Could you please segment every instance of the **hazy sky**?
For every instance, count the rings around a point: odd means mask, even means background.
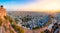
[[[4,5],[4,7],[8,10],[14,10],[27,11],[50,11],[55,10],[53,11],[58,10],[60,10],[60,0],[0,0],[0,5]]]

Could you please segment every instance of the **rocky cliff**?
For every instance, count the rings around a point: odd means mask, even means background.
[[[23,29],[15,23],[14,19],[13,19],[9,16],[7,15],[6,11],[7,10],[2,7],[4,6],[0,6],[0,33],[24,33]]]

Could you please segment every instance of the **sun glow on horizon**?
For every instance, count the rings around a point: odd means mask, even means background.
[[[23,0],[13,0],[15,1],[9,0],[11,1],[7,0],[9,1],[0,1],[0,4],[4,5],[6,9],[10,11],[10,10],[13,11],[13,10],[16,11],[28,11],[41,12],[60,12],[60,0],[25,0],[27,1]]]
[[[55,0],[53,1],[51,0],[51,1],[47,0],[41,3],[41,2],[35,4],[27,5],[28,6],[22,7],[22,11],[35,11],[35,12],[60,12],[60,2],[58,0]],[[52,1],[52,2],[51,2]],[[20,9],[21,10],[21,9]]]

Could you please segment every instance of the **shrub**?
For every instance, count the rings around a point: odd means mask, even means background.
[[[37,29],[42,28],[38,26],[32,29]]]
[[[8,19],[11,24],[15,21],[11,18],[11,17],[7,15],[8,16],[4,16],[4,17],[7,21]]]
[[[0,27],[2,25],[2,21],[0,19]]]
[[[31,20],[31,18],[23,17],[22,20],[23,22],[27,22],[27,21]]]
[[[25,30],[21,29],[22,28],[18,26],[13,24],[12,26],[15,30],[16,31],[19,33],[24,33],[24,31]]]
[[[15,20],[18,25],[18,21],[19,21],[16,17],[15,19]]]
[[[2,19],[0,19],[0,27],[2,24]]]
[[[44,33],[44,31],[40,32],[43,33]]]

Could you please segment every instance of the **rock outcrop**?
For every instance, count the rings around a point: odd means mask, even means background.
[[[20,27],[18,27],[18,25],[16,23],[14,23],[15,21],[12,20],[9,16],[7,16],[6,9],[3,8],[3,6],[0,6],[0,33],[21,33],[21,31],[20,31]],[[12,24],[13,23],[13,24]],[[13,26],[12,25],[13,25]],[[17,27],[16,27],[17,26]],[[18,28],[17,27],[18,27]],[[21,29],[22,30],[22,29]]]
[[[6,9],[3,8],[3,6],[0,6],[0,18],[4,19],[4,16],[8,15],[6,13]]]

